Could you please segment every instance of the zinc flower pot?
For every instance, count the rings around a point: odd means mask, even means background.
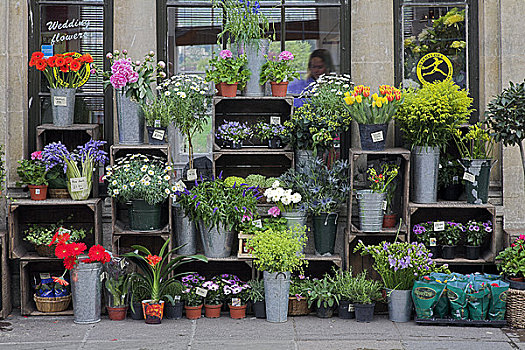
[[[268,140],[268,148],[273,149],[277,149],[282,148],[282,141],[280,137],[274,137]]]
[[[389,315],[389,320],[396,322],[409,322],[411,318],[413,306],[412,296],[411,294],[412,290],[395,290],[387,289],[387,295]]]
[[[186,318],[192,320],[198,319],[200,318],[202,313],[202,309],[203,305],[195,306],[189,306],[185,305],[184,307],[186,315]]]
[[[164,306],[165,302],[161,300],[157,303],[153,303],[152,300],[142,300],[142,307],[146,324],[160,324],[162,320],[164,311]]]
[[[74,323],[85,324],[95,323],[100,321],[101,307],[101,296],[102,284],[100,279],[100,275],[102,270],[102,265],[100,262],[90,263],[83,263],[81,260],[74,268],[70,270],[71,278],[71,289],[73,301],[74,317]]]
[[[321,255],[330,255],[334,253],[334,249],[337,230],[337,223],[338,213],[324,213],[321,215],[317,215],[313,216],[313,230],[314,236],[315,250],[316,254]]]
[[[234,306],[230,304],[229,305],[230,317],[233,319],[242,319],[246,317],[246,304],[244,305],[238,306]]]
[[[174,306],[170,303],[166,303],[164,309],[164,318],[169,319],[178,319],[182,318],[183,312],[184,303],[182,302],[175,302]]]
[[[281,213],[281,217],[285,218],[287,221],[287,226],[288,228],[292,228],[297,225],[301,226],[305,226],[307,222],[307,217],[308,219],[306,212],[298,211],[285,211]]]
[[[355,317],[355,311],[354,304],[347,300],[340,300],[338,307],[338,314],[339,318],[344,319],[354,319]]]
[[[194,222],[189,219],[181,208],[177,207],[175,210],[174,221],[175,219],[175,225],[176,247],[182,247],[177,250],[177,254],[184,255],[192,255],[196,254],[197,250],[196,246],[197,244],[197,230]]]
[[[415,146],[412,152],[412,182],[411,180],[412,187],[411,189],[412,201],[416,203],[435,203],[437,200],[437,188],[439,165],[439,159],[440,151],[439,147],[425,147]]]
[[[39,200],[45,200],[47,196],[47,192],[48,186],[46,185],[28,185],[30,193],[31,199],[36,201]]]
[[[358,124],[361,144],[361,148],[364,150],[377,151],[381,151],[385,149],[385,145],[388,128],[388,124]]]
[[[211,258],[222,258],[229,257],[231,254],[234,236],[234,231],[225,229],[222,225],[218,227],[215,226],[211,227],[207,227],[201,220],[199,223],[199,229],[203,245],[204,251],[205,256]]]
[[[444,245],[442,247],[442,258],[445,259],[454,259],[455,257],[455,250],[456,246],[452,246]]]
[[[270,82],[271,86],[272,96],[275,97],[286,97],[287,94],[288,82],[280,82],[282,83]]]
[[[247,64],[245,67],[251,74],[244,90],[244,96],[257,97],[264,96],[264,86],[259,85],[261,69],[266,60],[265,56],[268,52],[269,44],[269,40],[265,39],[261,39],[248,43],[242,43],[240,47],[246,55],[247,59]]]
[[[371,190],[357,190],[357,198],[359,211],[360,229],[364,232],[380,232],[383,225],[383,202],[385,199],[386,193],[375,193]]]
[[[156,230],[161,228],[161,208],[162,204],[160,203],[153,205],[148,204],[145,200],[139,199],[134,199],[129,202],[128,207],[130,229],[134,231],[149,231]]]
[[[260,318],[262,319],[266,318],[265,301],[257,301],[252,304],[252,307],[254,315],[256,318]]]
[[[229,84],[227,83],[220,83],[219,86],[220,86],[219,90],[221,91],[223,97],[236,97],[237,91],[238,83]]]
[[[221,314],[221,312],[222,304],[216,305],[208,305],[206,304],[204,305],[205,309],[205,317],[210,318],[219,318]]]
[[[167,128],[163,127],[155,127],[147,126],[148,138],[148,143],[151,145],[161,145],[166,144]]]
[[[465,184],[465,188],[467,195],[467,203],[474,204],[486,204],[488,200],[489,185],[490,179],[490,173],[492,168],[495,163],[490,159],[462,159],[459,163],[462,165],[466,173],[471,174],[471,180],[466,179]]]
[[[121,307],[111,307],[107,306],[108,315],[109,319],[115,321],[121,321],[125,319],[126,317],[127,312],[128,308],[127,306]]]
[[[375,304],[376,303],[371,303],[373,304],[354,304],[355,312],[355,317],[357,322],[371,322],[373,319]]]
[[[475,260],[479,259],[480,255],[480,246],[472,246],[466,245],[465,248],[465,258],[469,260]]]
[[[117,112],[118,126],[119,144],[134,145],[144,144],[144,130],[145,122],[142,107],[136,102],[125,96],[121,91],[116,91],[116,100]]]
[[[264,278],[266,313],[266,318],[268,322],[279,323],[286,322],[287,320],[290,279],[291,275],[290,272],[282,272],[270,273],[264,270],[263,274]]]
[[[74,121],[75,100],[76,88],[50,88],[53,121],[53,125],[63,127],[72,125]]]
[[[316,313],[317,317],[322,318],[331,318],[333,315],[334,308],[329,306],[325,306],[324,304],[320,304],[322,305],[317,308]]]

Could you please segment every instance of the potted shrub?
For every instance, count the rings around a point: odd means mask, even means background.
[[[457,201],[462,193],[463,189],[463,186],[460,181],[462,177],[463,173],[461,166],[458,161],[458,160],[448,157],[440,156],[440,164],[438,178],[438,188],[440,192],[438,196],[444,200],[451,201]]]
[[[237,121],[224,121],[226,122],[219,126],[215,136],[219,140],[223,140],[223,145],[228,146],[234,149],[239,149],[243,146],[243,141],[250,138],[252,135],[252,131],[250,127],[245,123],[241,123]]]
[[[354,284],[356,280],[352,275],[351,267],[350,270],[343,271],[341,270],[338,271],[334,269],[335,274],[333,278],[335,292],[338,296],[339,300],[338,305],[338,314],[339,318],[344,319],[351,319],[355,318],[355,314],[354,301],[355,301]]]
[[[230,317],[234,319],[240,319],[245,318],[246,314],[246,302],[248,301],[249,295],[250,285],[246,283],[239,280],[228,280],[223,288],[224,298],[228,300],[228,304],[230,313]]]
[[[437,201],[437,184],[440,148],[444,148],[452,136],[454,131],[461,125],[467,122],[467,118],[472,112],[471,106],[473,99],[469,97],[468,92],[460,88],[449,80],[425,85],[419,90],[408,90],[403,93],[404,102],[399,108],[395,118],[403,133],[405,139],[412,149],[412,174],[413,188],[411,192],[413,201],[417,203],[432,203]]]
[[[413,226],[412,231],[414,234],[415,241],[424,244],[430,251],[432,255],[431,257],[435,259],[441,257],[441,246],[437,244],[439,244],[443,241],[441,237],[442,231],[434,231],[433,222],[429,221],[429,222],[417,224]]]
[[[47,182],[48,180],[48,188],[47,193],[49,198],[56,198],[69,199],[70,197],[69,193],[67,189],[67,179],[64,171],[62,166],[55,166],[47,170],[46,177]]]
[[[362,150],[384,150],[389,123],[399,107],[403,102],[401,91],[393,86],[383,85],[379,86],[379,93],[370,94],[370,87],[361,85],[354,87],[353,92],[347,91],[344,96],[344,104],[348,109],[353,119],[358,123],[361,143]]]
[[[164,315],[165,319],[178,319],[182,318],[183,306],[184,304],[181,299],[183,294],[182,293],[184,288],[181,282],[177,281],[174,281],[166,287],[165,292],[163,299],[165,300]]]
[[[254,258],[254,263],[258,269],[263,271],[265,291],[266,313],[268,322],[286,322],[287,318],[289,289],[291,273],[300,270],[303,265],[307,264],[307,261],[303,260],[304,256],[301,252],[306,242],[305,231],[305,227],[301,227],[297,225],[292,228],[280,229],[269,228],[256,233],[253,238],[248,240],[247,247],[252,250],[252,254]]]
[[[280,181],[276,180],[264,193],[265,198],[266,197],[268,202],[277,204],[277,211],[274,207],[272,211],[278,215],[280,214],[286,221],[289,228],[295,225],[305,226],[307,219],[307,212],[300,209],[303,207],[298,205],[301,203],[302,197],[299,192],[293,192],[291,188],[285,189],[280,186]],[[289,180],[294,176],[290,173],[291,177],[286,179]]]
[[[46,178],[46,167],[42,160],[42,152],[32,152],[30,160],[23,159],[18,161],[19,165],[17,169],[17,173],[20,179],[16,186],[28,185],[32,201],[33,200],[45,200],[47,196],[47,188],[48,182]]]
[[[370,183],[370,189],[358,190],[356,196],[358,201],[360,224],[360,229],[364,232],[380,232],[383,225],[383,211],[386,194],[388,188],[393,179],[397,176],[399,168],[397,165],[389,164],[383,164],[381,172],[376,171],[374,167],[367,169],[368,179]]]
[[[105,264],[105,268],[106,276],[104,284],[106,293],[106,298],[108,315],[111,320],[120,321],[126,318],[128,307],[128,293],[131,285],[129,276],[126,272],[127,262],[121,258],[114,258]]]
[[[366,271],[364,271],[355,277],[355,281],[352,286],[352,292],[354,300],[355,317],[357,322],[371,322],[373,319],[374,310],[376,301],[382,300],[381,285],[378,281],[370,280],[366,279]]]
[[[176,280],[182,273],[173,273],[183,265],[191,262],[198,261],[208,262],[204,256],[198,255],[188,256],[180,255],[170,259],[179,247],[166,251],[170,240],[168,239],[161,248],[159,255],[152,255],[148,249],[139,245],[134,245],[131,247],[134,251],[122,255],[136,264],[140,271],[130,274],[136,278],[142,280],[146,285],[150,293],[150,300],[142,300],[142,306],[146,322],[149,324],[160,324],[162,319],[164,308],[164,301],[160,299],[166,294],[166,288]]]
[[[266,57],[267,61],[263,64],[259,81],[260,85],[264,85],[267,81],[271,83],[272,96],[277,97],[286,97],[288,84],[292,80],[299,78],[299,73],[296,72],[292,65],[292,61],[294,60],[294,55],[288,51],[282,51],[276,58],[275,54],[272,58]]]
[[[466,233],[466,240],[465,253],[466,259],[473,260],[479,259],[480,255],[480,249],[484,242],[486,235],[492,232],[492,221],[482,222],[471,220],[465,225]]]
[[[256,213],[256,203],[260,195],[257,189],[251,188],[243,184],[235,184],[229,187],[222,178],[217,178],[213,181],[195,182],[196,185],[190,190],[185,189],[183,192],[177,192],[181,206],[189,218],[198,224],[203,244],[205,255],[209,257],[217,258],[221,258],[230,256],[233,242],[234,231],[242,221],[252,217],[252,213]]]
[[[223,288],[225,284],[222,280],[217,278],[213,278],[212,280],[209,280],[202,283],[202,288],[206,289],[205,304],[204,302],[205,312],[205,316],[208,318],[216,318],[220,317],[221,308],[223,304],[224,295],[223,294]]]
[[[56,224],[47,225],[31,224],[28,227],[24,232],[24,240],[33,244],[38,255],[44,257],[55,257],[55,249],[51,243],[55,234],[60,230],[63,232],[68,232],[70,236],[69,237],[68,242],[78,242],[85,238],[86,234],[86,230],[82,229],[76,229],[71,227],[67,229],[62,228],[62,223],[61,221]]]
[[[300,275],[292,277],[290,283],[289,295],[288,310],[288,316],[299,316],[306,315],[310,314],[311,310],[308,304],[308,300],[307,298],[312,282],[309,278],[301,274]]]
[[[221,95],[225,97],[235,97],[237,89],[242,89],[248,80],[251,73],[250,71],[243,68],[247,62],[246,55],[241,55],[238,57],[234,57],[233,53],[229,50],[222,50],[219,55],[212,58],[209,62],[210,69],[206,71],[206,81],[215,83]]]
[[[248,299],[251,303],[253,312],[256,318],[266,318],[265,302],[264,285],[264,280],[260,279],[261,280],[253,279],[248,282],[250,288],[248,294]]]
[[[200,287],[205,282],[205,278],[196,273],[192,274],[189,274],[181,278],[182,283],[185,288],[183,291],[183,296],[185,313],[187,318],[191,320],[200,318],[202,313],[202,308],[206,294],[206,290]]]
[[[524,247],[525,243],[525,235],[522,234],[508,247],[497,255],[496,262],[498,269],[503,272],[510,283],[510,287],[514,289],[525,290],[525,251]]]
[[[321,318],[329,318],[333,316],[334,307],[338,304],[339,300],[339,296],[336,292],[335,285],[331,279],[327,276],[323,277],[325,278],[314,280],[311,282],[308,294],[308,303],[309,307],[315,304],[317,311],[317,316]]]
[[[119,158],[114,166],[110,166],[106,168],[106,174],[104,178],[108,183],[108,194],[119,202],[128,204],[130,230],[145,231],[157,230],[162,227],[161,214],[161,208],[163,203],[172,193],[170,183],[170,177],[171,166],[167,165],[164,160],[158,157],[135,154]]]
[[[422,243],[397,242],[391,243],[384,241],[377,245],[370,245],[366,246],[360,240],[353,252],[360,252],[362,256],[369,255],[374,259],[373,268],[381,277],[388,296],[389,315],[389,319],[395,322],[407,322],[410,320],[413,306],[411,293],[414,283],[418,278],[433,272],[442,272],[449,273],[447,266],[437,266],[431,259],[431,254]]]
[[[164,91],[166,92],[159,91],[158,95],[156,95],[151,99],[145,99],[141,102],[141,106],[145,121],[146,127],[148,134],[148,140],[149,144],[158,145],[166,143],[167,129],[171,121],[172,112],[176,109],[172,106],[173,102],[170,96],[171,92]]]
[[[263,141],[268,141],[268,147],[271,149],[277,149],[283,147],[283,140],[286,136],[286,130],[284,126],[280,124],[271,124],[263,122],[258,122],[254,127],[254,134],[259,140]]]
[[[461,238],[462,234],[465,230],[464,226],[461,223],[447,222],[446,221],[444,231],[440,234],[442,249],[442,257],[445,259],[454,259],[456,254],[455,249]]]

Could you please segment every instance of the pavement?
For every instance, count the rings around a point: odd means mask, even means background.
[[[127,320],[123,321],[112,321],[103,315],[101,322],[90,325],[78,325],[73,322],[73,317],[25,317],[15,314],[0,322],[0,350],[27,350],[54,349],[67,350],[71,349],[116,350],[132,349],[149,350],[159,349],[186,350],[202,349],[263,350],[282,350],[375,349],[474,349],[478,350],[525,349],[525,330],[521,331],[507,329],[472,327],[457,327],[418,325],[413,322],[405,323],[396,323],[389,321],[386,315],[376,315],[372,323],[358,323],[354,320],[342,320],[337,318],[323,319],[312,316],[289,318],[286,323],[275,324],[262,320],[249,317],[242,320],[233,320],[224,312],[220,318],[191,321],[184,318],[179,320],[165,320],[159,325],[147,325],[142,321]]]

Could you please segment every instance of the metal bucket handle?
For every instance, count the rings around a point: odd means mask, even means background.
[[[327,214],[325,219],[324,226],[327,226],[328,224],[328,218],[330,215],[334,215],[336,216],[335,220],[335,224],[337,225],[338,215],[338,213],[334,213],[332,212]]]
[[[281,274],[282,274],[284,278],[285,279],[286,279],[286,275],[285,272],[284,272],[280,271],[282,272],[277,272],[275,276],[276,281]]]

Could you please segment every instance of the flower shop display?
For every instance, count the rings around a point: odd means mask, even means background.
[[[299,275],[291,277],[290,284],[289,294],[288,309],[288,316],[301,316],[310,314],[311,310],[308,303],[308,293],[311,288],[313,282],[310,278],[303,275],[304,274],[299,274]]]
[[[201,284],[205,281],[205,278],[196,273],[192,274],[189,274],[181,278],[182,283],[185,288],[182,292],[183,293],[184,307],[185,313],[187,318],[191,320],[201,318],[202,309],[204,302],[204,297],[206,294],[206,289],[200,289]]]
[[[228,97],[236,97],[237,89],[241,89],[246,85],[252,71],[242,68],[246,65],[247,61],[246,55],[240,55],[236,58],[230,50],[222,50],[220,53],[209,61],[210,69],[206,71],[206,81],[215,83],[217,89],[221,96]]]
[[[358,202],[359,209],[360,229],[364,232],[380,232],[383,225],[383,209],[386,209],[385,200],[387,191],[392,181],[397,176],[399,169],[398,165],[386,163],[382,165],[380,174],[376,169],[372,167],[367,170],[368,180],[370,183],[370,189],[358,190],[356,195]]]
[[[29,64],[30,67],[34,67],[43,73],[48,82],[51,95],[51,107],[53,118],[53,124],[60,127],[72,125],[74,121],[75,99],[76,89],[81,86],[89,79],[91,72],[90,64],[94,61],[90,54],[82,54],[74,52],[69,52],[62,54],[56,54],[48,58],[44,58],[44,53],[37,51],[32,54]]]
[[[361,255],[369,255],[374,259],[373,266],[374,270],[381,276],[384,286],[387,291],[390,320],[397,322],[408,322],[411,317],[413,307],[411,293],[414,283],[418,278],[433,272],[440,272],[449,273],[448,265],[437,266],[435,262],[431,259],[432,255],[422,243],[397,242],[391,243],[384,241],[377,245],[370,245],[366,246],[360,240],[353,252],[360,252]]]
[[[256,318],[262,318],[262,319],[266,318],[266,314],[264,284],[264,280],[260,279],[254,279],[247,282],[250,286],[248,295],[248,299],[251,303],[253,313]]]
[[[383,299],[381,291],[382,287],[381,283],[377,281],[367,279],[367,275],[366,270],[357,275],[353,284],[352,285],[351,294],[353,295],[355,315],[356,322],[371,322],[373,318],[375,306],[375,302],[380,301]]]
[[[450,155],[441,155],[440,157],[440,161],[438,177],[438,198],[449,201],[457,201],[462,193],[463,191],[463,186],[460,180],[463,178],[463,169],[457,160],[452,158]]]
[[[383,85],[379,85],[379,95],[375,93],[371,95],[369,86],[360,85],[354,87],[353,92],[347,91],[344,95],[344,104],[349,111],[353,119],[358,123],[361,142],[361,146],[363,150],[384,150],[389,123],[399,107],[403,102],[401,91],[393,86]]]
[[[499,253],[496,257],[496,262],[498,270],[500,270],[510,282],[511,289],[525,290],[525,251],[524,247],[525,243],[525,235],[521,234],[518,238],[515,239],[511,245]]]
[[[111,320],[118,321],[123,321],[126,317],[128,306],[128,295],[130,288],[131,280],[127,272],[127,269],[129,264],[125,259],[114,257],[104,265],[105,279],[104,284],[108,315]]]
[[[184,288],[181,282],[177,281],[174,281],[166,287],[165,292],[163,299],[165,299],[164,314],[165,319],[178,319],[182,318],[183,312],[183,308],[184,304],[182,300],[182,292]]]
[[[464,227],[466,230],[466,236],[465,255],[466,259],[473,260],[479,259],[480,255],[480,249],[484,242],[486,236],[493,230],[491,221],[482,222],[478,221],[470,220]]]
[[[456,247],[460,241],[461,237],[465,231],[465,227],[461,223],[449,222],[444,222],[444,229],[439,236],[440,242],[439,242],[442,246],[442,255],[443,259],[454,259],[456,255]]]
[[[459,163],[465,170],[463,177],[467,194],[467,202],[474,204],[486,204],[488,200],[490,174],[493,164],[491,157],[495,143],[493,138],[487,129],[484,129],[482,123],[478,123],[470,126],[467,133],[463,135],[461,131],[457,129],[454,135],[457,146],[462,158]]]
[[[283,229],[276,229],[270,228],[257,232],[252,239],[248,240],[247,245],[252,251],[255,266],[262,272],[263,270],[265,291],[266,314],[268,322],[286,322],[287,316],[291,273],[297,271],[301,272],[301,267],[307,264],[307,261],[303,260],[304,256],[301,252],[306,243],[305,227],[295,226],[296,227]]]
[[[183,273],[179,272],[175,273],[182,265],[196,261],[208,262],[203,255],[195,255],[191,256],[179,255],[170,259],[177,249],[177,247],[168,252],[169,238],[164,244],[160,250],[159,255],[152,255],[148,249],[139,245],[134,245],[130,247],[136,251],[123,254],[124,257],[136,264],[140,271],[131,273],[132,278],[137,278],[145,283],[150,294],[150,300],[142,300],[142,306],[145,318],[145,322],[149,324],[160,324],[163,317],[164,305],[164,300],[161,300],[165,294],[167,288]]]
[[[170,185],[171,174],[170,176],[171,166],[159,157],[134,154],[123,157],[118,159],[113,167],[108,166],[104,178],[108,183],[108,194],[119,202],[128,204],[130,229],[137,231],[147,231],[156,230],[162,227],[161,214],[161,208],[164,201],[172,195],[172,188]]]
[[[281,184],[277,179],[272,185],[272,187],[267,189],[264,194],[268,201],[276,204],[278,210],[281,216],[287,220],[288,227],[292,227],[295,225],[306,226],[307,212],[299,210],[299,203],[301,203],[302,197],[299,192],[295,192],[291,189],[285,189],[279,185]],[[271,208],[268,210],[273,210],[274,213],[276,208]]]
[[[259,83],[263,86],[266,82],[270,82],[272,91],[272,96],[277,97],[286,97],[288,84],[292,80],[299,78],[299,73],[296,72],[292,65],[292,61],[294,60],[294,55],[288,51],[283,51],[277,56],[270,57],[266,56],[267,61],[262,65]]]
[[[198,224],[206,256],[216,258],[230,256],[233,242],[234,230],[245,220],[251,220],[252,214],[256,212],[256,202],[261,195],[257,189],[243,184],[236,184],[229,186],[220,177],[210,181],[195,182],[195,186],[191,190],[185,189],[180,192],[176,192],[180,203],[187,216],[194,222]]]
[[[116,95],[119,142],[121,144],[144,144],[144,115],[140,104],[147,99],[154,100],[154,94],[151,86],[159,78],[165,78],[166,74],[162,71],[166,65],[162,60],[156,63],[154,59],[155,53],[152,51],[145,55],[142,61],[137,60],[135,61],[128,57],[127,50],[115,50],[106,54],[106,58],[110,60],[112,70],[101,73],[104,79],[104,85],[106,89],[110,84],[115,89]]]
[[[233,148],[234,149],[239,149],[243,146],[243,141],[252,137],[253,132],[247,124],[236,121],[226,121],[221,125],[219,126],[217,130],[215,135],[218,140],[222,140],[224,146]]]
[[[24,232],[24,240],[33,244],[38,255],[44,257],[55,257],[54,248],[50,244],[52,241],[54,236],[59,229],[64,229],[62,221],[58,222],[58,223],[49,225],[31,224],[28,227]],[[72,227],[64,228],[69,231],[69,238],[68,242],[78,242],[85,238],[86,234],[86,230],[82,229],[76,229]]]
[[[46,166],[42,159],[42,151],[32,152],[30,160],[23,159],[18,161],[19,165],[17,169],[17,173],[20,179],[16,186],[20,186],[26,184],[28,185],[32,201],[33,200],[45,200],[47,196],[47,188],[48,182],[46,178]]]
[[[271,149],[277,149],[283,147],[284,140],[282,140],[286,138],[286,129],[283,125],[279,124],[271,124],[263,122],[258,122],[254,127],[253,133],[259,140],[268,142],[268,147]]]
[[[52,143],[45,146],[42,155],[42,160],[46,165],[46,169],[50,169],[56,166],[63,166],[63,170],[67,178],[67,185],[70,195],[73,200],[84,200],[89,198],[93,183],[93,173],[96,169],[95,165],[105,165],[108,161],[107,152],[101,149],[106,142],[92,139],[85,144],[80,146],[72,152],[68,151],[65,145],[60,142]]]
[[[456,129],[467,121],[468,116],[472,113],[471,105],[473,100],[468,96],[468,92],[460,88],[451,81],[444,81],[426,85],[418,90],[409,90],[403,93],[404,103],[400,106],[395,116],[396,121],[403,133],[405,139],[412,149],[412,201],[419,203],[433,203],[437,201],[437,184],[439,160],[439,149],[444,148],[453,135]]]
[[[312,280],[308,292],[308,306],[316,305],[317,316],[321,318],[328,318],[332,317],[334,308],[339,302],[339,295],[336,293],[335,284],[329,276],[325,276],[324,278],[320,279],[316,279]]]

